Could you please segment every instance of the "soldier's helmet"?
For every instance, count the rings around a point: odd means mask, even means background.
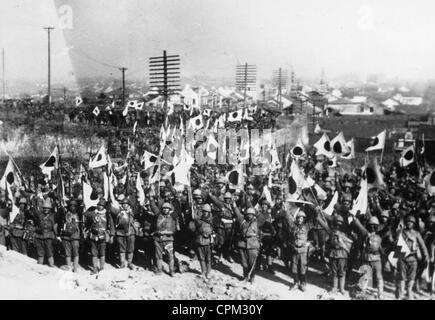
[[[27,205],[27,201],[26,198],[24,198],[24,197],[20,199],[19,204],[19,205],[23,204]]]
[[[306,218],[306,215],[304,211],[299,211],[296,216],[297,217],[295,218],[300,217]]]
[[[164,203],[162,207],[162,209],[166,209],[173,210],[173,208],[171,204],[169,203]]]
[[[47,201],[47,200],[43,202],[43,204],[42,208],[45,209],[52,209],[52,206],[51,201]]]
[[[219,177],[216,182],[218,184],[226,184],[225,178],[221,177]]]
[[[224,196],[224,199],[232,199],[232,196],[230,192],[226,192]]]
[[[255,215],[256,213],[255,209],[251,207],[247,209],[245,213],[245,215]]]
[[[210,213],[211,211],[211,206],[208,204],[204,204],[202,207],[202,211],[204,211]]]
[[[340,225],[344,223],[344,219],[341,215],[337,215],[339,216],[336,216],[334,220],[335,224],[340,224]]]
[[[416,222],[416,220],[414,216],[410,215],[408,215],[405,219],[405,223],[411,222],[415,224]]]
[[[371,217],[368,222],[368,225],[379,225],[379,221],[377,217]]]
[[[347,194],[344,194],[342,198],[342,202],[347,202],[351,203],[352,201],[352,199],[351,195]]]
[[[202,197],[202,193],[200,189],[195,189],[193,192],[193,197],[196,198],[200,198]]]
[[[383,212],[382,210],[381,217],[384,217],[389,218],[390,216],[390,214],[388,210],[384,210]]]

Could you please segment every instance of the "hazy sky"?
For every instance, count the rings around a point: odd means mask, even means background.
[[[357,74],[363,76],[373,73],[382,73],[390,77],[425,80],[435,76],[435,38],[431,35],[435,27],[435,0],[406,1],[402,0],[347,0],[298,0],[91,0],[0,0],[0,46],[6,49],[6,74],[9,79],[19,78],[33,80],[46,78],[47,52],[47,34],[41,27],[51,24],[58,28],[52,33],[53,75],[55,81],[90,75],[120,75],[119,71],[99,63],[128,67],[127,77],[147,76],[148,56],[160,55],[164,48],[171,54],[181,54],[183,75],[202,75],[233,77],[235,64],[247,62],[258,66],[259,75],[267,77],[279,66],[289,69],[292,64],[297,76],[320,77],[322,66],[329,78],[345,74]],[[65,14],[56,12],[66,4],[72,8],[72,29],[60,30],[59,25],[59,15],[64,18]]]

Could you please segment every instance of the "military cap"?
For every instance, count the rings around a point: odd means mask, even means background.
[[[415,225],[416,221],[416,220],[414,216],[410,215],[408,215],[405,219],[405,223],[410,222],[414,223]]]
[[[245,214],[248,215],[252,215],[250,214],[255,215],[256,213],[256,212],[254,208],[251,207],[247,209]]]
[[[224,196],[224,199],[232,199],[232,196],[230,192],[226,192]]]
[[[379,221],[377,217],[371,217],[368,222],[368,225],[379,225]]]
[[[173,208],[171,204],[169,203],[164,203],[162,207],[162,209],[168,208],[167,209],[173,210]]]
[[[430,215],[427,219],[427,223],[435,223],[435,215]]]
[[[299,210],[296,216],[297,217],[301,217],[306,218],[306,216],[305,212],[300,210],[300,212]]]
[[[226,181],[224,177],[219,177],[216,182],[218,184],[226,184]]]
[[[202,211],[211,212],[211,206],[208,204],[204,204],[202,207]]]
[[[344,219],[341,215],[337,215],[334,220],[335,223],[338,224],[342,224],[344,223]]]
[[[390,216],[390,214],[388,210],[384,210],[383,212],[382,210],[381,217],[385,217],[389,218]]]
[[[22,197],[19,201],[20,206],[22,204],[27,204],[27,202],[26,198]]]
[[[193,192],[193,196],[196,197],[202,197],[202,191],[199,189],[195,189]]]
[[[349,194],[343,194],[342,198],[342,202],[348,201],[346,202],[352,202],[352,196]]]
[[[45,209],[52,209],[52,205],[51,201],[49,201],[48,199],[44,201],[43,204],[42,208]]]

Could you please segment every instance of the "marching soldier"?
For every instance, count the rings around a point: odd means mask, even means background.
[[[369,265],[373,271],[375,277],[377,282],[378,294],[378,299],[383,299],[383,292],[384,284],[382,272],[382,262],[381,258],[382,250],[382,238],[378,233],[379,221],[377,217],[372,216],[369,219],[367,224],[368,228],[367,230],[361,223],[358,218],[352,219],[363,237],[363,250],[362,255],[363,263]]]
[[[156,226],[154,235],[154,239],[156,260],[156,273],[161,275],[163,267],[163,256],[166,252],[169,257],[169,274],[172,278],[174,274],[174,262],[175,258],[173,249],[174,233],[179,230],[176,218],[172,215],[174,214],[172,205],[169,203],[164,203],[161,210],[157,207],[153,199],[151,199],[151,207],[153,211],[157,216]]]
[[[254,208],[248,208],[243,216],[240,212],[234,202],[233,205],[233,213],[238,222],[240,230],[240,237],[238,242],[239,252],[240,253],[243,270],[244,281],[252,283],[254,282],[256,263],[260,247],[259,238],[259,233],[256,218],[255,219],[256,213]]]
[[[10,220],[9,228],[11,247],[11,249],[24,255],[27,255],[27,243],[25,237],[26,233],[26,229],[27,219],[29,218],[29,214],[27,210],[27,201],[24,197],[19,200],[19,212],[12,222]]]
[[[347,235],[343,232],[344,226],[343,227],[344,221],[343,216],[337,215],[333,218],[331,228],[328,224],[320,215],[322,209],[318,206],[317,211],[317,220],[329,234],[329,239],[330,251],[329,255],[330,263],[330,268],[333,280],[332,293],[336,293],[339,285],[339,290],[341,294],[345,295],[345,278],[350,250],[353,241],[347,237]]]
[[[399,257],[398,264],[398,280],[396,289],[398,300],[402,299],[405,291],[405,284],[407,291],[407,298],[412,301],[413,297],[413,287],[416,276],[418,260],[422,259],[424,262],[428,261],[428,251],[420,233],[415,229],[416,225],[416,221],[415,217],[408,215],[405,219],[405,228],[398,233],[398,237],[402,237],[410,251],[405,257]]]
[[[80,219],[76,207],[76,201],[72,199],[66,212],[64,218],[63,225],[61,229],[61,237],[64,250],[65,253],[66,265],[69,269],[73,268],[73,272],[78,272],[79,260],[80,234],[80,225],[79,227]]]
[[[275,229],[273,225],[273,219],[271,213],[270,205],[266,199],[263,199],[262,204],[257,216],[257,221],[258,227],[260,231],[261,245],[260,253],[261,257],[261,262],[260,269],[264,263],[266,270],[273,274],[274,272],[272,268],[273,257],[272,257],[274,249],[275,241]]]
[[[290,235],[289,244],[291,251],[291,270],[293,275],[294,281],[293,290],[297,287],[304,292],[306,289],[306,278],[308,254],[308,233],[309,229],[305,223],[306,218],[306,214],[302,210],[298,209],[296,216],[294,221],[290,215],[291,214],[287,214],[287,222],[290,229]]]
[[[211,264],[212,252],[211,248],[212,242],[212,231],[213,233],[212,223],[211,208],[209,204],[203,204],[202,207],[202,214],[195,217],[196,248],[197,256],[200,263],[203,280],[208,279],[211,271],[212,266]]]
[[[37,219],[35,233],[35,243],[37,254],[38,260],[38,264],[44,264],[44,257],[46,257],[48,262],[49,267],[54,267],[53,246],[53,242],[57,236],[57,224],[55,221],[54,213],[51,201],[48,199],[44,199],[42,206],[42,211],[36,211],[36,217]]]
[[[90,210],[85,213],[85,218],[86,232],[89,238],[91,247],[92,265],[92,269],[91,274],[96,274],[100,271],[104,270],[106,253],[106,243],[113,243],[113,239],[115,231],[113,220],[111,216],[106,209],[106,201],[101,198],[95,210]]]
[[[126,268],[126,262],[127,260],[127,265],[130,270],[134,269],[133,263],[133,258],[135,246],[136,226],[135,227],[134,213],[132,209],[131,202],[125,197],[120,203],[121,209],[117,215],[115,221],[116,239],[118,246],[120,261],[121,263],[120,268]]]
[[[234,232],[233,209],[232,204],[233,198],[230,192],[226,192],[224,196],[224,201],[222,201],[217,197],[209,194],[209,198],[214,205],[219,208],[216,224],[217,230],[216,252],[218,257],[218,261],[221,262],[222,256],[231,263],[234,262],[231,256],[231,252],[233,236]]]

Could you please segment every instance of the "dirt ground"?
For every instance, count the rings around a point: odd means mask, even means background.
[[[262,300],[266,299],[279,300],[326,300],[375,299],[374,290],[367,293],[355,295],[354,288],[347,287],[352,296],[347,295],[329,295],[329,279],[322,275],[322,271],[309,268],[307,291],[303,292],[296,290],[288,290],[292,282],[287,269],[277,260],[274,265],[276,272],[272,274],[265,271],[258,271],[254,284],[244,284],[240,278],[242,271],[240,264],[225,262],[216,265],[211,278],[205,283],[200,277],[200,267],[198,261],[177,253],[177,258],[184,273],[176,273],[172,279],[165,272],[158,276],[152,272],[139,267],[135,270],[124,269],[120,270],[111,265],[107,265],[105,270],[96,275],[90,275],[89,271],[81,267],[77,274],[56,268],[37,265],[35,260],[0,247],[0,299],[13,300],[31,299],[70,300],[89,299],[138,300],[172,300],[176,299],[197,300]],[[386,299],[394,299],[394,285],[387,281],[386,286]],[[428,299],[427,293],[423,295],[417,295],[416,299]]]

